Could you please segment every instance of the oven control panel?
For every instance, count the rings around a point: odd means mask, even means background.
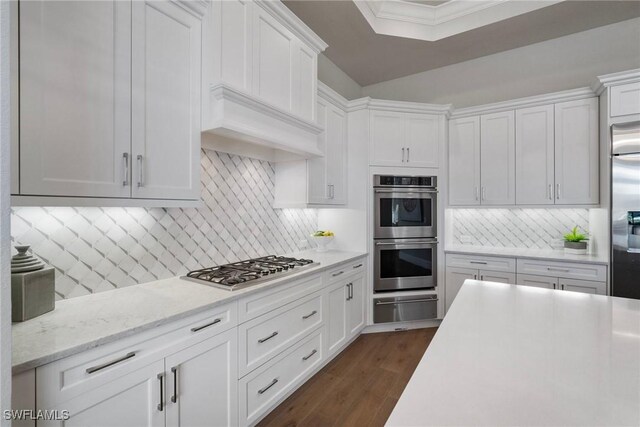
[[[437,177],[433,176],[403,176],[381,175],[374,175],[374,186],[389,187],[425,187],[432,188],[436,187],[436,181]]]

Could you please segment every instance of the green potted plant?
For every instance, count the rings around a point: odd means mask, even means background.
[[[586,235],[578,232],[578,226],[575,226],[571,231],[571,232],[564,235],[564,249],[565,253],[576,254],[587,254],[587,241],[588,239]]]

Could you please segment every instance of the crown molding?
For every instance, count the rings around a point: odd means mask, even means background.
[[[337,107],[345,111],[349,110],[349,101],[324,83],[318,80],[317,84],[318,88],[318,96],[324,100],[328,101]]]
[[[484,114],[501,112],[515,109],[533,107],[543,105],[595,97],[596,93],[588,86],[583,88],[575,89],[533,96],[506,101],[459,109],[455,109],[451,115],[452,119],[460,118]]]
[[[299,18],[279,0],[260,0],[254,3],[269,13],[282,24],[292,31],[298,37],[302,40],[317,53],[324,51],[329,46],[317,35]]]
[[[638,82],[640,81],[640,69],[634,69],[598,76],[597,79],[592,86],[592,90],[599,96],[606,88],[617,85]]]
[[[452,108],[451,104],[431,104],[402,101],[398,101],[375,99],[369,99],[368,106],[371,110],[390,110],[409,113],[420,113],[439,114],[447,116],[451,113]]]
[[[565,0],[544,0],[530,1],[508,0],[452,0],[434,6],[402,0],[353,0],[356,6],[376,33],[401,37],[431,41],[435,41],[536,10],[555,4]]]

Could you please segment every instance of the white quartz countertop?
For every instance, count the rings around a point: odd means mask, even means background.
[[[574,262],[578,262],[596,264],[608,264],[608,255],[585,254],[585,255],[566,254],[562,249],[557,250],[549,249],[508,248],[490,247],[463,245],[450,245],[445,248],[445,253],[455,253],[476,255],[499,256],[504,256],[524,258]]]
[[[640,425],[640,300],[636,300],[505,284],[467,280],[460,291],[404,391],[388,421],[386,426],[636,426]]]
[[[341,263],[350,261],[366,255],[366,253],[337,251],[324,252],[306,251],[290,255],[300,258],[308,258],[320,263],[318,266],[253,286],[234,291],[224,290],[175,277],[56,302],[55,310],[33,319],[12,325],[12,367],[15,374],[112,341],[230,302],[244,296],[331,268]]]

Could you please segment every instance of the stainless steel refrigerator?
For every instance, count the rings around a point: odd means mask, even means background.
[[[612,126],[612,136],[611,225],[611,292],[612,296],[640,299],[640,121],[628,124]]]

